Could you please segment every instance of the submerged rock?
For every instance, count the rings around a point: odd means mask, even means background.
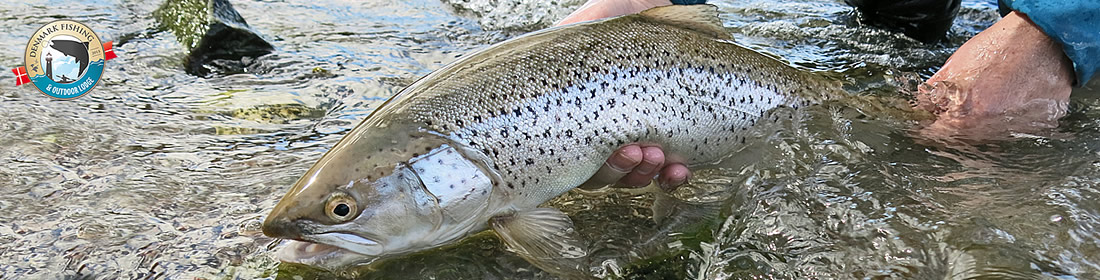
[[[236,73],[245,72],[247,66],[253,59],[267,54],[273,51],[274,47],[253,30],[227,0],[168,0],[153,13],[159,24],[160,29],[172,32],[190,53],[184,63],[187,73],[200,76],[209,76],[212,72],[227,73]]]

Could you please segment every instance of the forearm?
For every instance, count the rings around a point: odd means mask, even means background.
[[[958,66],[966,66],[966,71],[939,71],[929,81],[949,80],[963,78],[956,82],[969,83],[981,83],[985,81],[1000,83],[1005,85],[979,84],[971,86],[989,87],[1019,86],[1028,87],[1017,91],[1046,91],[1042,89],[1058,88],[1071,85],[1073,81],[1072,63],[1064,53],[1060,44],[1055,42],[1024,15],[1018,12],[1012,12],[987,29],[965,43],[950,57],[941,70],[951,70]]]
[[[1072,66],[1075,71],[1075,80],[1077,85],[1083,85],[1095,75],[1100,69],[1100,1],[1092,0],[1001,0],[1002,9],[1010,9],[1027,16],[1036,26],[1047,34],[1055,42],[1060,44],[1064,53],[1072,62]]]
[[[668,0],[589,0],[574,12],[555,25],[564,25],[579,22],[600,19],[615,16],[636,13],[650,8],[662,6],[673,5],[672,1]]]
[[[997,135],[996,131],[979,132],[971,129],[1006,130],[1028,130],[1040,127],[1053,127],[1064,113],[1074,79],[1072,64],[1062,50],[1062,46],[1044,33],[1022,13],[1013,12],[967,42],[956,51],[940,70],[923,85],[918,99],[922,108],[938,114],[938,127],[966,130],[980,134]]]

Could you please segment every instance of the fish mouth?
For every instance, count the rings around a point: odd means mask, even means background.
[[[368,263],[376,259],[385,252],[385,246],[380,242],[381,238],[373,234],[339,229],[326,231],[319,225],[306,221],[291,222],[286,219],[276,218],[269,216],[263,224],[264,235],[284,239],[286,244],[281,248],[277,249],[274,255],[279,262],[301,264],[334,270],[353,265]]]
[[[338,246],[297,240],[287,240],[287,245],[276,252],[275,256],[280,262],[289,263],[294,263],[323,268],[332,269],[337,269],[345,267],[368,263],[376,259],[376,257],[357,253],[351,250],[345,249]]]
[[[288,240],[289,244],[278,252],[279,260],[285,262],[299,262],[318,258],[322,258],[336,254],[355,253],[348,250],[336,246],[310,242],[306,241]]]
[[[301,240],[287,240],[288,244],[276,253],[276,257],[282,262],[295,263],[332,269],[368,263],[376,259],[383,252],[381,244],[371,239],[361,237],[353,234],[337,232],[332,232],[308,236],[313,241]],[[331,244],[342,244],[343,246]]]

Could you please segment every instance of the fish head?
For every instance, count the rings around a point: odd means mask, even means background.
[[[488,174],[440,135],[381,127],[365,132],[362,124],[320,159],[305,175],[301,177],[267,217],[262,226],[264,234],[273,237],[298,241],[280,251],[279,258],[284,261],[323,267],[338,267],[368,262],[381,257],[417,251],[442,245],[461,238],[485,223],[488,217],[483,217],[491,187]]]

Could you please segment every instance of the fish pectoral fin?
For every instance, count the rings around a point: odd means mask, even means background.
[[[648,9],[638,14],[652,20],[696,31],[713,36],[720,39],[732,40],[732,37],[722,24],[718,16],[718,10],[717,6],[706,4],[698,5],[674,5],[664,6]]]
[[[557,274],[587,275],[587,246],[574,230],[571,219],[559,210],[548,208],[538,208],[503,216],[493,217],[490,221],[491,226],[497,234],[511,250],[538,267],[549,272]]]

